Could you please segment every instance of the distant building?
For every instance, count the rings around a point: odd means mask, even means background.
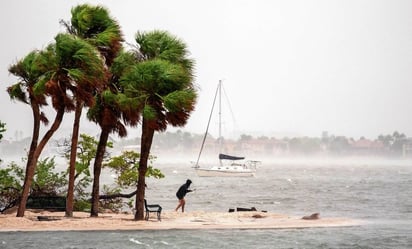
[[[379,140],[373,141],[368,139],[362,138],[360,139],[352,142],[351,145],[352,151],[356,154],[372,154],[379,153],[384,151],[385,147],[382,141],[377,141]]]
[[[406,142],[403,144],[402,151],[402,156],[405,157],[411,157],[412,155],[412,138],[407,138]]]

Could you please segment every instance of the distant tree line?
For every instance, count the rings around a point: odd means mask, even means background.
[[[404,151],[405,147],[412,143],[412,140],[408,139],[405,134],[396,131],[391,134],[381,135],[373,139],[369,139],[362,137],[355,139],[351,137],[339,136],[332,135],[319,137],[309,137],[305,136],[299,137],[286,137],[280,138],[264,136],[254,136],[246,134],[242,134],[238,139],[227,139],[223,138],[224,144],[230,144],[235,152],[242,153],[250,147],[246,145],[254,145],[253,150],[258,154],[269,154],[274,152],[288,154],[320,154],[320,153],[332,155],[373,155],[371,154],[386,156],[402,156]],[[153,144],[156,151],[177,151],[186,152],[199,150],[203,137],[203,135],[177,130],[178,131],[160,133],[155,136]],[[117,142],[119,146],[134,144],[140,144],[137,140],[129,140],[125,139]],[[212,144],[218,144],[218,138],[208,135],[207,140]]]
[[[412,144],[412,140],[408,138],[405,134],[396,131],[391,134],[381,135],[373,139],[369,139],[362,136],[357,139],[350,137],[332,135],[320,137],[309,137],[305,136],[299,137],[286,137],[280,138],[265,136],[255,136],[243,134],[237,139],[223,139],[224,143],[233,145],[235,152],[242,153],[247,152],[248,144],[259,144],[260,146],[256,153],[259,154],[270,154],[275,152],[281,154],[300,154],[307,155],[320,153],[339,156],[350,155],[363,155],[402,156],[406,146]],[[180,130],[173,132],[168,131],[156,134],[153,139],[153,146],[154,152],[179,152],[183,153],[192,152],[196,154],[200,148],[203,137],[203,134],[192,133]],[[15,150],[25,146],[28,142],[29,137],[21,140],[10,142],[6,145],[0,143],[0,147],[6,154],[12,154]],[[133,138],[122,138],[117,141],[113,141],[113,146],[120,150],[125,147],[132,145],[140,145],[140,136]],[[208,134],[207,139],[212,144],[218,145],[218,138]],[[362,143],[362,141],[369,143],[360,148],[355,146],[358,143]]]

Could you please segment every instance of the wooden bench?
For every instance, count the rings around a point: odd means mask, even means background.
[[[26,208],[31,209],[41,209],[57,211],[65,211],[66,209],[66,197],[60,196],[29,196],[26,204]]]
[[[155,212],[157,213],[157,217],[160,222],[161,220],[161,215],[162,207],[160,205],[156,204],[150,204],[152,205],[147,204],[146,198],[145,200],[144,198],[145,209],[146,213],[145,220],[148,220],[149,218],[150,213]]]

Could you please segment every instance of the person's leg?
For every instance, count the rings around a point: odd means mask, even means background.
[[[182,206],[184,199],[179,199],[179,203],[175,210],[176,211],[178,211],[179,208],[182,207]]]
[[[185,199],[182,199],[182,214],[184,211],[185,203]]]
[[[179,200],[178,204],[175,210],[175,211],[179,211],[178,210],[181,206],[181,201]]]

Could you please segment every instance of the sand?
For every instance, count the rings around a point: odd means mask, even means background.
[[[162,212],[162,220],[158,221],[155,214],[151,214],[149,221],[135,221],[132,214],[110,214],[112,213],[99,214],[99,217],[91,218],[88,213],[79,212],[75,212],[73,218],[64,218],[64,212],[54,212],[44,211],[38,212],[26,211],[25,217],[21,218],[15,217],[15,213],[9,214],[0,214],[0,232],[11,231],[70,231],[93,230],[156,230],[179,229],[277,229],[300,228],[356,226],[361,224],[359,221],[347,218],[325,217],[321,217],[315,220],[305,220],[300,217],[296,217],[280,214],[260,212],[235,212],[231,213],[195,211],[182,213],[173,211],[166,211]],[[39,221],[38,216],[46,216],[51,220],[45,221]]]

